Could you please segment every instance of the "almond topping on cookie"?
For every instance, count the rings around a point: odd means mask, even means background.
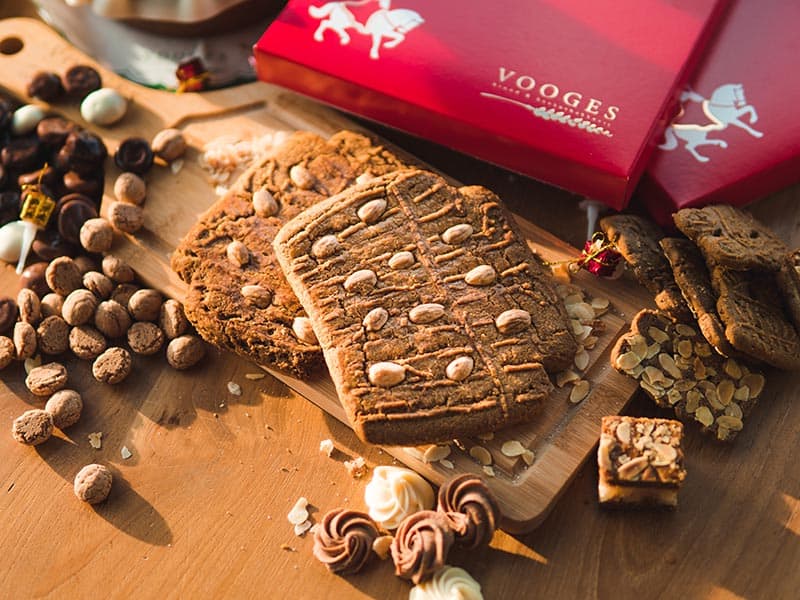
[[[387,201],[381,198],[369,201],[360,207],[357,212],[358,217],[365,223],[369,225],[377,222],[386,210],[387,206]]]
[[[405,367],[396,363],[390,362],[379,362],[369,366],[368,377],[369,381],[374,385],[382,387],[391,387],[398,384],[404,380],[406,372]]]
[[[492,266],[488,265],[479,265],[468,272],[465,276],[465,282],[470,285],[477,286],[484,286],[492,284],[496,279],[496,272]]]
[[[460,243],[464,241],[472,235],[473,229],[471,225],[467,224],[457,224],[459,225],[452,226],[443,232],[441,237],[444,242],[452,245]]]
[[[531,315],[527,311],[520,309],[511,309],[505,311],[498,316],[495,321],[496,327],[501,333],[506,334],[516,333],[525,329],[531,325]]]

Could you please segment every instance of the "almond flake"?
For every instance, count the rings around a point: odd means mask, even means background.
[[[307,509],[308,501],[305,497],[300,497],[287,515],[288,521],[293,525],[298,525],[304,523],[308,518],[309,514]]]
[[[486,466],[492,464],[492,457],[490,452],[486,448],[482,446],[477,445],[470,448],[469,452],[470,456],[476,460],[482,465]]]
[[[575,385],[571,391],[569,398],[569,401],[574,404],[578,403],[585,399],[589,393],[590,389],[590,382],[586,380],[579,380]]]
[[[100,449],[102,445],[103,432],[93,432],[88,434],[88,440],[91,447],[95,449]]]
[[[535,453],[530,450],[526,450],[521,456],[522,460],[527,466],[531,466],[535,459]]]
[[[495,477],[495,472],[493,467],[489,465],[484,465],[482,468],[483,472],[489,477]]]
[[[455,466],[453,462],[448,459],[444,458],[446,459],[441,459],[438,461],[441,466],[450,470],[454,469]]]
[[[121,449],[121,455],[122,459],[126,460],[130,458],[131,458],[132,454],[128,448],[126,447],[128,446],[123,446]]]
[[[232,381],[228,381],[227,386],[228,391],[231,395],[238,396],[242,396],[242,390],[240,385]]]
[[[266,375],[265,373],[248,373],[244,375],[245,379],[253,381],[259,380],[263,379]]]
[[[312,526],[311,521],[307,520],[299,524],[294,524],[294,532],[296,536],[302,537]]]
[[[502,444],[501,450],[502,454],[508,457],[514,458],[520,456],[526,452],[526,448],[517,440],[509,440]]]
[[[325,453],[330,458],[334,450],[334,445],[331,439],[323,439],[320,443],[319,448],[320,452]]]
[[[423,452],[423,462],[427,463],[431,463],[439,461],[450,455],[451,449],[449,445],[432,445]]]
[[[560,388],[568,383],[579,380],[580,376],[576,372],[569,368],[568,370],[560,372],[556,374],[556,385]]]
[[[394,537],[390,535],[378,536],[373,542],[372,547],[373,552],[382,560],[386,560],[389,556],[391,545]]]

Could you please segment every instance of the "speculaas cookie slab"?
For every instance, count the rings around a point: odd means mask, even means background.
[[[641,388],[645,390],[660,407],[673,408],[678,418],[684,421],[697,421],[705,431],[722,440],[732,440],[743,427],[743,421],[761,395],[765,383],[764,376],[733,358],[726,358],[716,353],[695,328],[683,323],[675,323],[665,313],[644,309],[633,318],[630,331],[619,338],[611,353],[611,365],[619,371],[637,379]]]
[[[571,366],[577,348],[563,306],[553,288],[551,277],[528,248],[495,195],[481,187],[452,188],[440,176],[424,171],[396,172],[356,187],[308,209],[281,229],[274,242],[279,262],[312,321],[340,399],[355,430],[364,441],[392,445],[429,443],[488,431],[531,418],[542,406],[553,388],[547,375]]]
[[[711,266],[711,281],[717,295],[717,311],[725,327],[725,336],[736,350],[757,360],[784,370],[800,370],[800,336],[786,314],[774,273],[762,271],[736,271],[720,266]]]
[[[713,205],[698,209],[692,208],[682,209],[672,216],[678,229],[698,246],[708,262],[716,264],[735,270],[761,270],[778,271],[789,248],[768,228],[759,222],[748,213],[729,205]]]
[[[710,275],[702,255],[693,242],[680,238],[662,238],[660,245],[672,269],[674,278],[693,314],[704,337],[721,354],[728,356],[737,356],[736,352],[725,337],[725,328],[717,313],[717,297],[712,287]]]
[[[672,271],[659,246],[659,240],[665,236],[656,224],[644,217],[626,214],[617,214],[601,218],[600,226],[610,241],[614,242],[633,272],[637,280],[655,295],[656,305],[675,319],[686,319],[690,314],[680,290],[674,280]]]
[[[305,314],[277,264],[272,247],[273,236],[283,224],[309,206],[348,187],[362,174],[380,175],[404,166],[392,153],[361,135],[346,131],[335,134],[327,141],[315,134],[304,132],[295,133],[269,158],[249,168],[222,199],[215,203],[188,233],[172,256],[172,267],[189,286],[185,304],[186,314],[204,339],[260,363],[302,374],[323,361],[319,346],[304,333],[301,320]]]

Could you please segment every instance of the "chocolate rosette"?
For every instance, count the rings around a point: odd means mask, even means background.
[[[373,542],[378,536],[378,530],[374,521],[366,513],[344,509],[335,509],[327,513],[323,518],[320,527],[315,531],[313,553],[316,558],[327,566],[331,572],[342,574],[351,574],[359,572],[369,559]]]
[[[456,534],[456,543],[468,549],[473,549],[489,543],[500,519],[500,512],[496,501],[485,482],[479,477],[469,474],[464,474],[450,480],[441,486],[438,495],[438,510],[446,515],[450,522],[450,526]]]
[[[429,579],[444,566],[450,549],[454,542],[454,534],[445,515],[435,511],[424,510],[410,515],[399,525],[391,545],[391,553],[395,566],[395,574],[402,578],[409,579],[416,584]]]

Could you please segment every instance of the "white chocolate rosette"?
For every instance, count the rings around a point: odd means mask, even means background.
[[[365,500],[370,517],[387,529],[396,529],[400,523],[408,516],[419,511],[433,509],[435,496],[432,487],[420,475],[408,469],[390,466],[379,466],[374,469],[372,478],[365,490]]]
[[[419,584],[412,588],[409,595],[409,600],[483,600],[480,584],[463,569],[446,565],[441,569],[429,580]]]

